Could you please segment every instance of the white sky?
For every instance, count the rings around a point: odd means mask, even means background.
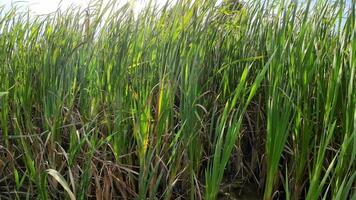
[[[0,0],[0,6],[5,6],[5,8],[9,8],[10,6],[14,4],[21,7],[26,10],[29,9],[32,13],[37,14],[47,14],[55,11],[58,8],[59,4],[61,8],[64,9],[72,5],[85,7],[89,4],[90,0]],[[144,8],[145,3],[149,2],[147,1],[149,0],[116,0],[121,4],[122,2],[122,5],[129,1],[133,2],[134,3],[134,7],[137,11]],[[164,4],[168,0],[155,0],[160,4]],[[103,2],[107,1],[109,0],[103,0],[105,1]]]
[[[5,6],[5,9],[11,7],[12,4],[15,4],[19,6],[21,5],[22,9],[27,10],[27,7],[31,12],[35,14],[46,14],[50,13],[54,11],[58,8],[58,5],[61,5],[61,8],[64,9],[70,6],[70,5],[86,7],[90,1],[91,0],[0,0],[0,6]],[[122,5],[129,1],[134,3],[134,8],[135,12],[136,12],[144,8],[145,4],[150,0],[116,0],[121,3],[120,4],[122,3]],[[159,4],[163,5],[168,0],[155,0]],[[350,6],[352,0],[346,0],[346,3]],[[298,0],[302,2],[306,0]],[[103,0],[104,2],[109,0]],[[176,0],[172,0],[170,1],[174,1]]]

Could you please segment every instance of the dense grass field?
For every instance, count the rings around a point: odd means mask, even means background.
[[[214,0],[180,0],[159,7],[152,3],[138,14],[134,13],[129,3],[118,9],[114,0],[107,4],[95,1],[87,8],[71,8],[43,16],[35,16],[12,9],[0,12],[0,199],[225,199],[305,199],[310,200],[325,199],[356,200],[356,90],[355,85],[356,55],[356,2],[345,8],[345,1],[308,1],[302,4],[286,0],[249,1],[239,4],[225,1],[218,6]]]

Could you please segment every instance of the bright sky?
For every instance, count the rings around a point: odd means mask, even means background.
[[[28,7],[33,13],[38,14],[46,14],[55,11],[58,7],[59,4],[62,8],[66,8],[70,6],[70,5],[86,7],[90,1],[91,0],[0,0],[0,6],[5,5],[5,8],[9,8],[13,4],[21,5],[24,10],[25,8],[25,11]],[[145,4],[150,0],[116,0],[121,3],[120,4],[122,3],[122,5],[128,1],[135,2],[134,8],[136,12],[144,8]],[[156,0],[159,4],[163,4],[168,0]],[[350,5],[352,0],[346,0],[347,4]],[[301,1],[301,2],[306,0],[298,0]],[[105,1],[103,2],[107,1],[109,0],[103,0]]]
[[[90,0],[0,0],[0,6],[5,5],[6,9],[10,7],[14,4],[22,7],[22,8],[26,10],[28,8],[32,12],[36,14],[47,14],[52,12],[56,10],[59,6],[64,9],[72,5],[75,6],[81,6],[85,8],[88,4],[89,4]],[[135,4],[134,8],[138,10],[143,9],[145,4],[149,1],[147,0],[116,0],[122,4],[122,5],[129,1],[134,2]],[[167,0],[155,0],[160,4],[164,4]],[[107,1],[109,0],[103,0],[105,1],[103,2]]]

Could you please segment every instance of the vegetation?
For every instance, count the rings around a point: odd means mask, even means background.
[[[236,199],[253,185],[264,200],[277,199],[356,199],[356,173],[356,96],[355,81],[356,59],[356,2],[345,8],[345,1],[321,1],[302,4],[286,0],[249,1],[232,7],[229,3],[218,6],[214,0],[182,0],[159,7],[152,2],[138,14],[134,13],[130,4],[117,8],[115,0],[105,5],[100,1],[92,2],[87,9],[73,8],[43,16],[32,16],[12,9],[0,12],[0,199],[177,199]]]

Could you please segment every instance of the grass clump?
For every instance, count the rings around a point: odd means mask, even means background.
[[[136,15],[130,3],[120,6],[114,0],[106,4],[100,1],[91,2],[87,8],[71,8],[43,16],[33,16],[29,13],[0,9],[0,199],[85,199],[89,198],[106,199],[229,199],[242,198],[252,185],[259,197],[265,199],[355,199],[356,112],[355,70],[356,62],[356,2],[346,7],[346,1],[308,1],[304,4],[286,0],[234,2],[230,0],[218,5],[214,0],[182,0],[160,6],[153,1]]]

